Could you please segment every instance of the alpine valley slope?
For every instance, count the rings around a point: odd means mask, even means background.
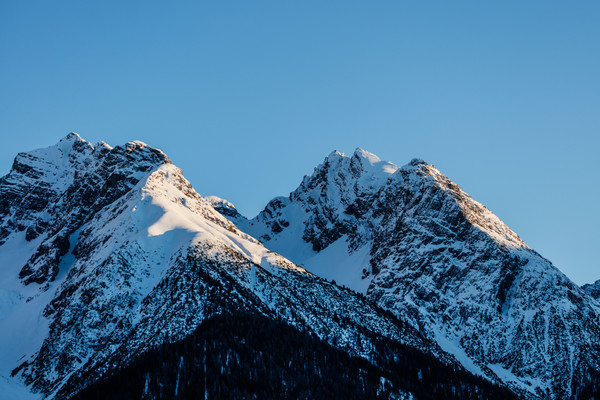
[[[600,392],[600,305],[544,258],[530,248],[493,213],[474,200],[433,166],[417,158],[400,168],[360,148],[350,156],[334,151],[289,196],[274,198],[256,218],[248,220],[237,212],[233,205],[222,199],[210,197],[214,207],[244,231],[261,240],[265,245],[316,274],[356,290],[410,323],[455,356],[472,372],[502,381],[544,399],[591,398]]]
[[[9,397],[69,398],[107,374],[133,364],[139,356],[155,357],[154,348],[185,339],[214,316],[250,312],[287,324],[317,340],[375,364],[383,356],[376,351],[380,339],[416,350],[431,362],[442,362],[453,371],[461,372],[451,357],[412,327],[353,292],[327,282],[269,250],[217,212],[207,200],[198,195],[164,153],[138,141],[114,148],[102,142],[94,146],[72,133],[54,146],[17,155],[10,174],[0,179],[0,368],[2,393],[12,393]],[[401,385],[388,385],[382,375],[382,386],[376,393],[382,397],[406,398],[410,391]],[[488,382],[473,377],[448,387],[453,394],[459,386],[471,393],[482,393]]]

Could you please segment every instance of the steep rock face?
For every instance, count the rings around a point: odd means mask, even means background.
[[[271,249],[282,254],[300,264],[309,267],[313,273],[365,293],[371,278],[368,274],[370,246],[374,230],[379,221],[373,218],[371,206],[378,195],[379,190],[398,167],[360,148],[350,157],[335,151],[328,155],[323,163],[316,167],[312,175],[305,176],[298,188],[287,197],[278,197],[269,202],[263,211],[256,217],[250,220],[239,218],[232,219],[239,228],[259,239]]]
[[[95,380],[109,369],[125,365],[138,355],[163,343],[179,340],[192,332],[205,318],[227,311],[260,313],[286,322],[356,356],[375,359],[375,339],[382,337],[432,353],[450,364],[453,360],[411,326],[387,314],[361,296],[325,281],[266,248],[217,212],[209,201],[197,194],[181,173],[160,151],[137,142],[113,148],[104,144],[92,146],[75,135],[71,135],[54,147],[29,153],[31,157],[19,156],[18,160],[27,159],[31,168],[16,167],[2,180],[1,193],[12,193],[2,205],[2,225],[6,230],[0,245],[0,352],[0,375],[12,375],[46,397],[68,397]],[[49,199],[43,207],[31,208],[31,203],[42,199],[19,200],[44,190]],[[41,227],[35,234],[27,234],[32,226]]]
[[[380,305],[411,321],[474,372],[499,379],[543,398],[568,398],[598,381],[600,365],[600,307],[548,261],[532,250],[488,209],[474,200],[434,167],[417,158],[401,169],[384,162],[359,148],[351,157],[333,153],[287,198],[276,198],[255,218],[239,225],[243,230],[263,240],[265,244],[317,274],[333,279],[365,294]],[[371,168],[385,164],[385,169]]]
[[[592,284],[586,284],[582,286],[582,289],[591,296],[597,300],[600,300],[600,280],[599,280]]]

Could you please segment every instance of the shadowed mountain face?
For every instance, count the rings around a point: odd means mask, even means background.
[[[72,133],[55,146],[18,155],[12,171],[0,181],[2,193],[0,259],[0,374],[27,385],[28,389],[50,398],[68,398],[109,373],[122,369],[167,343],[177,343],[192,335],[204,321],[222,314],[252,314],[279,321],[300,334],[309,335],[324,346],[330,346],[349,358],[358,357],[385,375],[384,362],[378,346],[383,339],[392,346],[403,346],[416,354],[435,359],[457,374],[460,386],[475,378],[460,367],[454,359],[410,324],[375,305],[362,295],[328,282],[266,248],[215,210],[209,201],[199,195],[163,153],[140,142],[133,142],[113,148],[103,143],[92,145]],[[410,385],[398,384],[389,390],[400,397],[411,394]],[[358,385],[361,371],[351,379]],[[431,396],[433,391],[420,388]]]
[[[582,286],[582,289],[587,293],[594,298],[598,300],[600,300],[600,280],[599,280],[592,284],[586,284]]]
[[[400,168],[361,149],[350,156],[334,152],[286,198],[276,198],[254,219],[248,220],[236,213],[233,206],[217,198],[210,199],[217,210],[227,208],[226,215],[241,229],[262,241],[265,245],[315,273],[363,293],[370,299],[406,320],[459,359],[465,367],[478,374],[494,378],[543,398],[567,398],[578,395],[583,388],[598,386],[600,351],[600,305],[549,262],[529,247],[494,214],[463,191],[433,166],[417,159]]]

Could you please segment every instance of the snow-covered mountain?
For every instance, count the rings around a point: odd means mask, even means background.
[[[541,398],[579,398],[600,386],[600,305],[549,262],[529,247],[492,212],[473,199],[433,166],[417,158],[400,168],[358,148],[350,157],[334,151],[289,196],[274,198],[256,218],[249,220],[237,213],[234,206],[222,199],[211,198],[214,207],[231,220],[242,230],[261,240],[266,246],[318,275],[354,289],[408,321],[456,357],[474,373],[501,380]]]
[[[31,391],[45,397],[67,398],[92,383],[108,371],[115,371],[162,344],[176,342],[195,331],[204,320],[223,313],[254,312],[288,324],[354,356],[362,357],[372,363],[387,356],[378,353],[380,338],[415,349],[428,357],[436,357],[458,371],[453,359],[411,325],[387,313],[359,294],[332,284],[269,250],[216,211],[212,204],[228,205],[214,198],[210,201],[200,196],[164,153],[141,142],[132,142],[114,148],[104,143],[93,145],[73,133],[54,146],[18,155],[9,174],[0,180],[0,387],[23,398]],[[406,386],[389,389],[399,398],[410,395]],[[469,390],[481,394],[482,382],[475,382]]]

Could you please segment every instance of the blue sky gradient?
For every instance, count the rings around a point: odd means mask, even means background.
[[[0,175],[7,173],[17,152],[50,145],[74,130],[93,143],[102,140],[114,145],[137,139],[164,150],[202,195],[217,195],[233,202],[245,214],[252,217],[275,195],[286,195],[333,149],[349,153],[359,146],[401,166],[416,156],[433,164],[500,217],[527,242],[579,284],[599,279],[600,129],[600,3],[592,1],[422,2],[382,1],[134,2],[57,2],[0,2]]]

